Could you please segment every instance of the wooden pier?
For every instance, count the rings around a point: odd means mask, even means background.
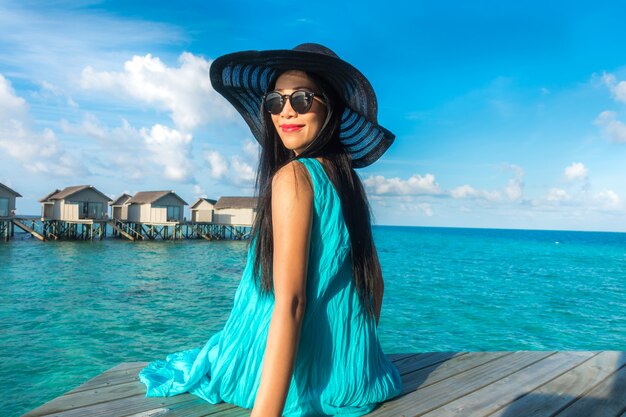
[[[403,376],[404,388],[401,395],[381,405],[367,416],[488,417],[626,417],[626,351],[518,351],[514,352],[439,352],[389,355]],[[218,417],[247,416],[251,411],[224,403],[212,405],[188,393],[172,397],[145,398],[145,386],[137,378],[138,371],[147,364],[136,362],[121,364],[88,381],[77,388],[27,413],[24,417],[47,416],[69,417],[74,416],[127,416],[142,417],[185,416],[190,417],[209,416]]]
[[[11,217],[0,217],[0,239],[4,240],[5,241],[9,241],[9,237],[13,237],[14,233],[14,225]]]
[[[16,226],[21,229],[30,234],[41,241],[45,241],[46,240],[44,236],[36,231],[35,228],[34,221],[31,222],[32,227],[30,227],[25,223],[28,222],[24,219],[13,219],[12,222],[12,227]],[[13,233],[10,235],[13,236]]]
[[[0,221],[0,239],[7,241],[14,236],[14,230],[16,226],[41,241],[58,240],[101,240],[108,237],[126,239],[131,241],[150,240],[170,240],[203,239],[208,241],[217,240],[241,240],[248,239],[251,231],[251,225],[226,224],[220,224],[205,222],[193,222],[143,223],[124,221],[113,219],[87,219],[72,221],[57,220],[34,218],[6,218],[2,217]]]

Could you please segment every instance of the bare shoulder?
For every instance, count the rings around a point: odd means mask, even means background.
[[[311,198],[313,194],[313,184],[307,168],[300,161],[291,161],[291,162],[280,168],[275,174],[272,180],[272,192],[273,196],[279,195],[292,196],[296,195],[299,197]]]
[[[314,207],[313,189],[307,168],[301,162],[293,161],[278,170],[272,179],[271,206],[275,250],[288,242],[292,242],[287,245],[297,249],[299,244],[304,244],[309,235]],[[297,244],[289,239],[304,239]],[[285,259],[292,258],[289,254]]]

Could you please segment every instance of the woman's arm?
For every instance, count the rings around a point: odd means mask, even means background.
[[[272,212],[274,251],[273,260],[273,278],[275,302],[269,329],[267,343],[264,355],[261,380],[251,417],[281,417],[290,384],[298,346],[306,299],[306,279],[311,225],[313,216],[313,192],[306,168],[299,163],[290,163],[277,172],[272,183]]]

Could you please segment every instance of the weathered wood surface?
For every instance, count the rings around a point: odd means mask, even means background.
[[[486,417],[626,417],[626,352],[612,351],[585,352],[519,351],[515,352],[436,352],[412,354],[394,354],[390,356],[402,375],[404,387],[401,395],[379,406],[368,416]],[[145,398],[145,387],[137,380],[137,373],[146,363],[137,362],[121,364],[97,376],[71,391],[27,413],[24,417],[48,416],[159,417],[170,416],[193,417],[207,416],[220,417],[248,416],[251,411],[224,403],[213,405],[190,394],[161,398]]]

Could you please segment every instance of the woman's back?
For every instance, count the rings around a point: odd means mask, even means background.
[[[342,213],[340,200],[321,163],[315,158],[298,158],[307,169],[311,178],[314,192],[314,214],[311,229],[307,283],[307,302],[293,374],[283,413],[287,416],[318,415],[335,415],[358,416],[369,412],[380,402],[396,396],[401,390],[400,375],[380,348],[375,321],[368,315],[359,298],[353,283],[350,256],[350,238]],[[223,330],[213,336],[204,348],[181,352],[168,356],[168,362],[154,362],[139,375],[148,387],[147,396],[173,395],[188,391],[213,403],[224,401],[248,408],[253,407],[261,376],[262,365],[273,308],[273,296],[261,294],[253,277],[254,239],[251,244],[241,282],[236,293],[232,312]]]

